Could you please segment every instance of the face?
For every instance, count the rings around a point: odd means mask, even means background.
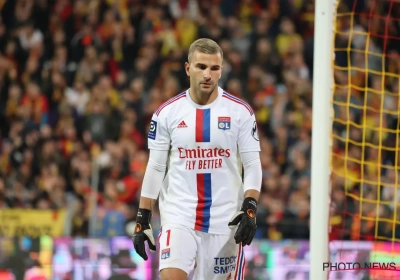
[[[190,77],[190,83],[192,88],[196,88],[198,93],[204,95],[210,95],[218,85],[218,80],[220,79],[222,71],[222,58],[220,53],[216,54],[207,54],[195,51],[192,55],[189,63],[185,63],[186,74]]]

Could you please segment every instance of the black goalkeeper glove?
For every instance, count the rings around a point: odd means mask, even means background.
[[[237,244],[242,243],[243,246],[250,245],[255,235],[257,226],[256,225],[256,219],[257,201],[251,197],[247,197],[243,202],[241,210],[234,215],[230,221],[228,225],[230,229],[235,228],[239,223],[239,225],[234,237]]]
[[[145,248],[145,241],[147,241],[150,250],[153,254],[156,250],[156,247],[152,228],[150,224],[151,216],[152,215],[150,210],[144,209],[139,208],[137,216],[136,223],[135,232],[132,237],[133,244],[136,251],[144,260],[148,259]]]

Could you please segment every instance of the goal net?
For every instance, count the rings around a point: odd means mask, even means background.
[[[332,100],[333,109],[331,141],[331,196],[329,241],[330,264],[348,263],[339,267],[330,267],[329,279],[400,279],[400,229],[399,225],[400,205],[399,171],[400,157],[399,88],[400,66],[400,0],[340,0],[337,4],[334,28],[334,57],[333,68],[334,82]]]

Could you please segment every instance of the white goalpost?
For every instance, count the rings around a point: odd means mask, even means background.
[[[328,271],[323,271],[323,262],[329,262],[329,221],[330,195],[330,156],[332,116],[333,112],[331,101],[331,97],[333,84],[333,75],[332,62],[334,58],[333,45],[334,23],[336,12],[336,4],[337,0],[315,0],[314,56],[313,85],[312,147],[311,164],[311,194],[310,241],[310,280],[321,280],[328,279]]]

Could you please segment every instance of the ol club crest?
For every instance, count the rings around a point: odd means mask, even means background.
[[[231,120],[230,117],[218,117],[218,128],[222,130],[226,130],[230,129],[231,124]]]

